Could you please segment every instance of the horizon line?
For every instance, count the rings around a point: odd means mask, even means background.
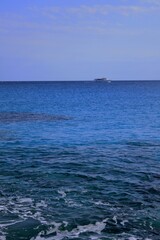
[[[7,82],[95,82],[94,79],[90,80],[89,79],[83,80],[77,79],[79,80],[0,80],[0,83]],[[108,79],[112,82],[117,82],[124,81],[122,82],[126,81],[124,82],[140,81],[160,81],[160,79],[149,79],[151,80],[145,79],[130,79],[126,80],[122,79],[116,80],[118,79],[113,80],[115,79]]]

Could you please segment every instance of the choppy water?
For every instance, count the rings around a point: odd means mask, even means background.
[[[96,240],[160,240],[160,82],[118,82],[106,83],[84,82],[57,82],[45,83],[0,83],[0,239],[5,240],[63,240],[72,239],[87,240],[91,239]]]

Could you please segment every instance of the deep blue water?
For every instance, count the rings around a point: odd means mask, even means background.
[[[83,240],[96,239],[101,240],[160,240],[160,82],[114,82],[110,83],[82,82],[54,82],[22,83],[0,83],[0,240],[15,240],[65,240],[70,239]]]

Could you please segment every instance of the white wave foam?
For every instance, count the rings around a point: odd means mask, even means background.
[[[109,206],[110,204],[109,203],[105,203],[101,201],[97,201],[99,202],[94,202],[95,206],[96,205]]]
[[[65,191],[61,190],[58,190],[58,193],[62,196],[60,197],[65,198],[66,196],[66,195]]]
[[[18,199],[20,203],[32,203],[34,201],[30,198],[20,198]]]
[[[36,208],[43,207],[47,207],[48,205],[44,202],[46,201],[41,200],[43,201],[41,201],[37,203],[36,204]]]
[[[29,240],[47,240],[45,239],[50,240],[63,240],[65,236],[66,237],[70,237],[68,238],[73,239],[77,236],[73,236],[66,235],[62,236],[62,238],[58,238],[57,236],[55,237],[46,237],[48,238],[37,236],[35,239],[34,237]],[[116,240],[142,240],[144,239],[135,237],[131,236],[133,237],[125,238],[119,238]],[[94,240],[98,240],[102,239],[98,236],[90,236],[90,238],[88,239]],[[153,239],[145,238],[144,240],[152,240]],[[7,239],[2,239],[5,240]]]
[[[82,204],[74,202],[73,200],[69,199],[65,199],[65,202],[68,206],[73,207],[81,207],[82,205]]]
[[[133,237],[129,237],[129,239],[127,240],[137,240],[137,238]]]
[[[88,232],[95,233],[99,235],[101,234],[102,230],[104,230],[105,227],[108,219],[104,219],[104,220],[100,222],[96,222],[95,224],[90,224],[82,226],[76,226],[78,227],[69,232],[68,230],[62,231],[59,230],[59,227],[63,224],[53,222],[55,228],[49,229],[46,234],[47,239],[48,240],[62,240],[66,237],[70,239],[72,239],[79,236],[80,234]],[[36,238],[31,238],[31,240],[45,240],[46,238],[44,237],[43,236],[44,232],[40,232]],[[47,235],[52,234],[52,233],[56,233],[56,236],[50,237],[48,239]],[[99,239],[99,236],[94,236],[94,238],[92,237],[91,239]],[[68,225],[68,223],[67,222],[63,222],[64,225],[64,223]]]
[[[0,240],[6,240],[6,236],[0,236]]]
[[[116,225],[117,223],[117,217],[115,216],[112,218],[115,223]]]
[[[8,226],[10,226],[21,222],[23,221],[15,221],[13,220],[8,223],[2,223],[0,224],[0,228],[2,228],[2,229]],[[0,240],[1,240],[1,239],[0,238]]]
[[[7,207],[5,206],[0,206],[0,211],[6,211],[7,209]]]
[[[30,198],[23,198],[19,197],[15,198],[10,197],[12,198],[4,199],[2,204],[0,207],[0,212],[7,214],[12,214],[16,215],[18,220],[8,220],[7,222],[5,221],[4,223],[1,221],[0,229],[2,230],[7,226],[9,226],[17,223],[29,218],[32,218],[39,221],[43,224],[47,224],[47,223],[42,213],[43,213],[43,208],[48,206],[47,205],[44,201],[34,202],[36,201]],[[33,215],[33,211],[34,209],[34,213]]]
[[[142,238],[139,238],[137,237],[132,236],[127,239],[129,240],[142,240]],[[153,239],[146,238],[143,240],[151,240]]]
[[[128,222],[128,220],[124,220],[119,223],[123,226],[124,226],[126,222],[127,224]]]

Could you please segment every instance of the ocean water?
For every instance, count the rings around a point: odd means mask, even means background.
[[[30,82],[8,83],[0,82],[0,240],[65,240],[69,239],[84,240],[160,240],[160,82],[113,82],[109,84],[104,82]]]

